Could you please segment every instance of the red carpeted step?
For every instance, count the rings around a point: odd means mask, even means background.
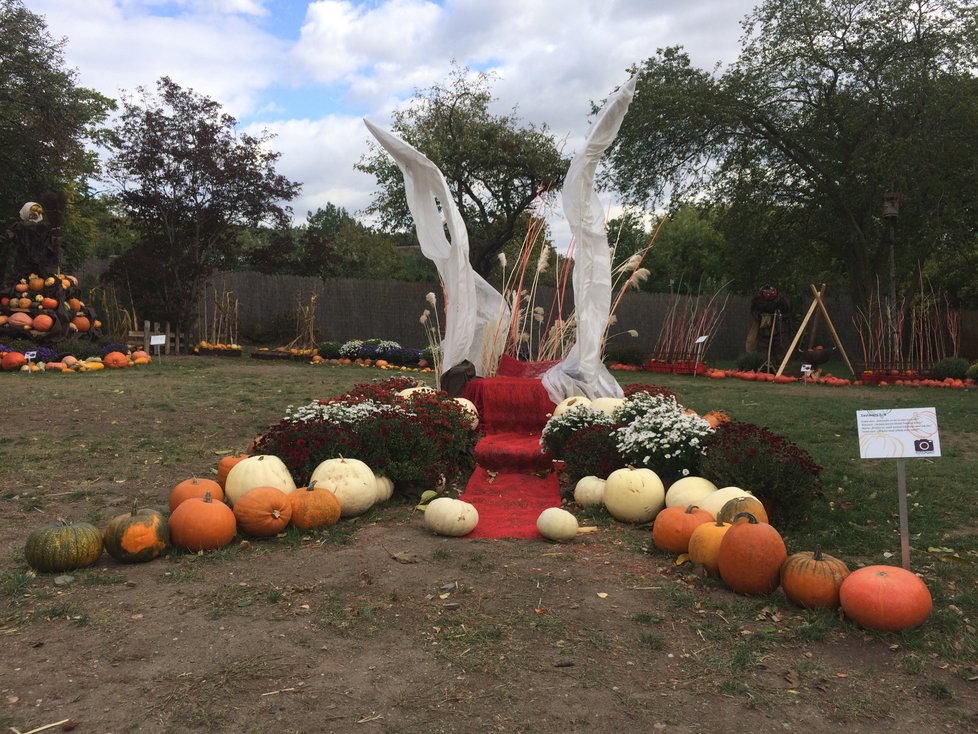
[[[462,498],[476,507],[479,513],[479,523],[467,538],[540,538],[535,522],[543,510],[560,505],[560,494],[559,483],[555,474],[550,473],[540,477],[530,474],[522,474],[506,472],[492,473],[478,466],[470,479]]]
[[[538,433],[542,430],[555,406],[539,379],[512,377],[495,377],[473,380],[466,384],[464,396],[474,403],[479,413],[482,430],[486,433]]]
[[[548,471],[552,469],[553,456],[548,452],[544,452],[540,444],[540,434],[495,433],[482,438],[475,447],[476,460],[479,465],[491,471],[531,472]]]

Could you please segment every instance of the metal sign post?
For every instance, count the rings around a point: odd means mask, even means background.
[[[702,335],[697,337],[694,343],[695,347],[693,371],[693,376],[696,376],[700,362],[700,356],[704,347],[703,346],[708,338],[708,335]]]
[[[27,361],[28,370],[28,374],[32,374],[34,370],[33,369],[33,361],[37,356],[37,351],[29,351],[24,353],[24,356]]]
[[[941,456],[936,409],[932,407],[922,408],[863,410],[857,411],[857,424],[860,447],[860,459],[896,459],[902,564],[904,569],[910,570],[910,554],[905,462],[905,458],[932,458]]]

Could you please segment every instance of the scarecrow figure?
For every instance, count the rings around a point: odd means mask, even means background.
[[[6,232],[5,241],[7,251],[0,262],[0,279],[10,275],[36,274],[44,277],[60,273],[62,242],[60,223],[61,217],[57,201],[53,201],[55,207],[49,210],[37,202],[26,202],[20,210],[19,221],[15,222]],[[53,197],[57,200],[57,195],[47,195]]]
[[[781,294],[775,286],[769,284],[763,286],[750,302],[750,313],[753,321],[747,338],[746,351],[750,353],[760,351],[766,353],[768,365],[780,363],[784,355],[785,347],[783,336],[790,324],[790,301],[785,295]]]

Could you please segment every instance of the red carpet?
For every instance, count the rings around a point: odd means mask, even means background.
[[[476,446],[477,466],[461,498],[475,506],[479,513],[479,524],[467,538],[540,538],[536,526],[537,517],[546,508],[560,505],[560,485],[552,469],[552,456],[542,451],[539,441],[541,431],[554,407],[539,379],[514,377],[496,377],[470,381],[466,387],[464,396],[477,406],[485,436]]]

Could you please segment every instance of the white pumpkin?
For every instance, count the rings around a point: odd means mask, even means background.
[[[715,518],[717,514],[728,501],[735,498],[745,496],[752,496],[752,493],[737,487],[731,486],[719,489],[703,498],[699,503],[699,507],[707,511]]]
[[[665,501],[667,507],[676,506],[686,507],[691,504],[698,506],[704,498],[718,489],[714,483],[702,477],[690,476],[679,479],[673,483],[666,492]]]
[[[394,482],[389,478],[382,475],[375,475],[377,492],[375,503],[385,502],[391,499],[394,491]]]
[[[467,414],[469,418],[469,422],[470,426],[473,430],[477,428],[479,424],[479,417],[477,408],[473,402],[463,397],[456,397],[452,399],[460,405]]]
[[[598,476],[589,475],[582,478],[576,483],[574,491],[574,499],[576,503],[581,506],[591,506],[602,505],[606,482]]]
[[[591,400],[584,396],[571,396],[563,400],[555,406],[552,415],[557,416],[566,411],[572,408],[582,406],[591,406]]]
[[[311,474],[310,483],[314,480],[331,488],[339,501],[342,517],[350,517],[362,514],[375,504],[378,494],[377,480],[372,470],[361,460],[340,457],[326,460],[319,464]]]
[[[599,410],[610,416],[612,415],[617,408],[625,404],[625,398],[607,397],[601,397],[592,401],[590,407],[596,410]]]
[[[398,392],[397,395],[406,399],[410,398],[414,393],[425,392],[435,393],[437,391],[428,386],[417,386],[415,387],[407,388]]]
[[[556,507],[546,508],[537,518],[537,529],[544,538],[557,542],[564,542],[572,540],[576,537],[578,530],[578,522],[576,517],[566,510]]]
[[[225,496],[229,504],[234,505],[237,500],[248,491],[257,487],[275,487],[287,494],[295,490],[296,486],[289,470],[281,459],[273,455],[253,455],[235,464],[229,472],[225,481]]]
[[[479,518],[477,509],[471,504],[461,500],[445,497],[440,497],[431,501],[427,506],[424,512],[424,521],[426,526],[438,535],[457,537],[465,536],[472,531],[478,523]]]
[[[655,472],[647,468],[639,468],[627,467],[611,473],[605,482],[604,504],[610,514],[617,519],[625,522],[642,523],[651,521],[665,505],[665,492],[663,483]]]

